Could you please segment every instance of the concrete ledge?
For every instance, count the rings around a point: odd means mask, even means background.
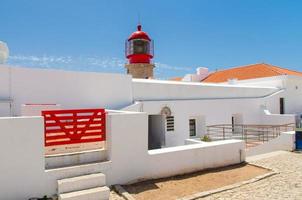
[[[58,185],[58,193],[60,194],[65,193],[72,192],[89,189],[99,187],[105,186],[106,184],[105,175],[101,173],[96,173],[98,174],[91,174],[82,176],[72,177],[74,178],[61,179],[57,181]]]
[[[103,187],[99,187],[85,190],[75,192],[60,194],[59,196],[59,200],[108,200],[109,198],[110,193],[110,189],[108,187],[104,186]]]
[[[45,168],[47,169],[63,167],[64,167],[83,164],[95,162],[99,162],[103,161],[107,159],[107,150],[101,149],[97,149],[99,150],[90,150],[79,152],[72,153],[60,154],[49,155],[45,156]]]
[[[94,163],[82,165],[73,166],[69,167],[65,167],[53,169],[45,170],[48,176],[55,180],[67,178],[71,178],[76,176],[80,176],[90,174],[98,173],[102,173],[106,174],[105,172],[109,169],[111,168],[112,161],[107,161],[106,162]]]

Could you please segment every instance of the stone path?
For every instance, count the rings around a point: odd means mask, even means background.
[[[272,200],[270,199],[279,200],[289,199],[292,200],[302,200],[302,153],[280,152],[281,153],[276,153],[269,156],[265,155],[261,157],[256,157],[252,158],[249,162],[257,165],[273,169],[280,173],[275,175],[251,184],[245,185],[235,189],[215,194],[204,198],[200,198],[200,200],[214,200],[219,199],[228,200],[226,199],[233,200]]]

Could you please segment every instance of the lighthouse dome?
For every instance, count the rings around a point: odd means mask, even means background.
[[[128,41],[135,39],[143,39],[151,41],[151,40],[147,33],[141,30],[141,26],[140,23],[137,27],[137,31],[133,32],[128,39]]]
[[[149,37],[147,33],[141,30],[141,26],[140,23],[137,27],[137,31],[133,32],[130,36],[126,41],[125,50],[126,57],[129,61],[130,64],[135,63],[150,63],[150,61],[153,57],[153,40]]]

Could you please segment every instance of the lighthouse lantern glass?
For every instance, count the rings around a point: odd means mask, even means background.
[[[145,54],[154,56],[153,55],[153,50],[152,45],[153,43],[147,40],[143,39],[135,39],[127,42],[126,49],[127,52],[126,53],[127,57],[128,55],[139,54]]]
[[[138,40],[133,40],[133,53],[136,54],[149,54],[149,41],[145,40],[137,39]]]

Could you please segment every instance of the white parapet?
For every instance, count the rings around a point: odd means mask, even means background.
[[[108,115],[107,125],[108,135],[108,146],[109,158],[112,162],[111,168],[106,172],[107,184],[124,184],[149,179],[171,176],[179,174],[188,173],[205,169],[225,166],[239,163],[245,161],[245,143],[240,140],[231,140],[185,145],[153,150],[148,150],[148,117],[146,113],[124,112],[119,113],[113,113]]]
[[[280,136],[269,141],[260,145],[253,147],[247,150],[246,153],[247,156],[253,156],[261,154],[270,153],[270,152],[283,150],[286,151],[293,151],[295,148],[295,132],[293,131],[289,131],[291,132],[282,132]]]

